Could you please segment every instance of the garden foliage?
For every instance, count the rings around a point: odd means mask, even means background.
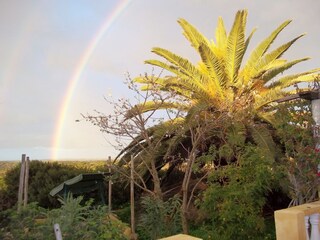
[[[107,214],[107,210],[105,206],[91,206],[91,201],[82,203],[83,197],[73,198],[69,195],[66,200],[62,201],[62,207],[57,209],[49,210],[40,207],[34,203],[30,204],[19,213],[18,214],[14,208],[2,213],[2,219],[5,214],[7,221],[3,222],[1,227],[0,238],[9,240],[14,239],[55,239],[53,228],[54,223],[59,223],[63,239],[74,240],[84,239],[89,240],[99,239],[104,240],[118,240],[127,239],[123,233],[125,228],[124,224],[117,220],[111,220]]]
[[[49,196],[49,192],[54,188],[66,180],[74,177],[82,173],[88,172],[91,170],[87,168],[77,168],[70,165],[63,165],[56,162],[46,162],[34,160],[35,161],[30,161],[29,171],[29,175],[28,196],[29,202],[38,202],[39,206],[49,208],[60,206],[59,202],[56,199]],[[18,164],[17,166],[7,171],[4,177],[5,188],[0,190],[0,197],[2,194],[5,198],[3,202],[0,199],[0,211],[14,206],[17,202],[19,182],[20,168],[21,164]]]
[[[159,239],[160,237],[164,237],[176,234],[181,232],[181,223],[180,219],[181,213],[180,214],[181,201],[178,196],[175,196],[166,201],[152,196],[145,196],[141,201],[141,205],[142,209],[138,227],[139,239]]]
[[[264,155],[264,151],[257,146],[247,145],[244,149],[238,152],[239,156],[238,161],[219,168],[211,173],[208,180],[209,187],[203,194],[203,201],[200,201],[201,210],[205,212],[210,223],[207,226],[208,234],[212,235],[214,239],[258,239],[265,234],[265,219],[263,215],[263,208],[266,202],[266,195],[272,188],[278,177],[273,159]]]
[[[315,150],[315,142],[312,136],[312,128],[313,122],[311,114],[310,104],[304,101],[298,101],[293,104],[285,104],[278,109],[277,116],[279,120],[277,126],[277,135],[279,138],[284,149],[285,154],[283,155],[282,162],[284,165],[284,172],[286,176],[282,182],[282,186],[292,200],[290,205],[297,205],[315,201],[318,197],[320,179],[317,173],[317,167],[320,162],[320,153]]]

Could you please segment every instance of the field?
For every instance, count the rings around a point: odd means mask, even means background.
[[[0,161],[0,177],[3,176],[6,171],[12,168],[18,164],[18,161]]]
[[[100,170],[100,171],[104,169],[104,167],[106,172],[107,170],[106,166],[107,162],[106,160],[87,160],[75,161],[71,161],[67,160],[69,161],[56,161],[60,164],[69,165],[71,165],[78,168],[87,168],[93,170]]]

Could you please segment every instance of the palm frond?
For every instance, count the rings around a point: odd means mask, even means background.
[[[170,77],[156,77],[150,76],[152,77],[146,76],[141,76],[133,78],[133,82],[143,84],[157,84],[162,85],[160,84],[164,82]]]
[[[257,112],[265,112],[261,109],[271,103],[273,103],[278,99],[282,98],[285,94],[283,90],[281,89],[272,89],[274,90],[270,90],[262,92],[257,96],[256,95],[255,100],[254,107]]]
[[[204,81],[208,81],[204,75],[191,63],[186,59],[179,56],[165,49],[161,48],[153,48],[152,52],[164,58],[174,65],[174,67],[177,67],[177,70],[190,78],[190,79],[194,85],[203,90],[205,90],[204,86],[203,85]]]
[[[154,90],[154,91],[158,90],[170,92],[170,91],[174,92],[178,95],[186,97],[188,100],[193,94],[193,88],[185,83],[184,81],[181,81],[180,77],[175,77],[167,76],[169,77],[153,79],[148,79],[144,77],[138,77],[133,79],[134,82],[143,84],[140,89],[143,91]]]
[[[238,71],[241,65],[242,59],[244,55],[245,45],[245,22],[247,15],[247,11],[243,10],[244,11],[238,11],[235,18],[232,28],[228,37],[227,49],[226,64],[226,70],[228,79],[230,83],[231,84],[235,82]]]
[[[167,60],[176,67],[177,67],[177,69],[185,74],[190,77],[193,77],[193,74],[200,74],[197,70],[195,66],[187,59],[181,57],[165,49],[157,47],[156,47],[152,49],[152,52],[166,59]]]
[[[219,96],[223,97],[223,92],[221,86],[225,86],[225,75],[222,67],[219,60],[218,59],[208,46],[201,44],[199,47],[199,51],[202,61],[206,67],[209,76],[214,88],[215,88],[215,94],[216,92]]]
[[[278,74],[282,73],[286,70],[290,69],[293,66],[299,63],[311,59],[307,57],[305,58],[303,58],[288,62],[286,62],[275,67],[273,67],[265,72],[261,77],[262,80],[266,83],[270,80],[277,76]]]
[[[198,30],[184,19],[183,20],[182,18],[178,20],[178,22],[183,29],[184,30],[183,34],[191,44],[192,48],[193,46],[198,52],[199,45],[202,44],[210,45],[208,39],[201,34]]]
[[[216,42],[216,44],[217,48],[221,49],[225,49],[226,47],[227,39],[227,35],[223,20],[220,16],[218,19],[218,23],[215,34]]]
[[[245,143],[246,137],[246,128],[244,124],[240,122],[235,122],[228,128],[227,137],[228,143],[232,146],[241,146]]]
[[[253,138],[255,143],[262,149],[263,149],[266,155],[265,157],[269,157],[270,155],[273,159],[275,156],[276,150],[274,141],[270,132],[269,129],[261,124],[255,124],[257,125],[252,125],[248,126]]]
[[[259,60],[265,53],[279,34],[291,21],[292,20],[288,20],[283,23],[266,38],[256,47],[250,55],[246,64],[243,69],[243,76],[246,84],[252,77],[252,75],[250,75],[251,70]]]
[[[179,85],[174,85],[177,86],[171,89],[175,90],[178,86],[184,86],[185,91],[179,91],[182,93],[187,93],[187,91],[189,96],[190,96],[190,92],[196,92],[201,93],[199,96],[203,95],[205,97],[209,97],[204,86],[198,79],[203,79],[206,77],[197,70],[197,73],[201,75],[201,76],[196,75],[195,73],[193,77],[190,77],[190,73],[186,74],[186,72],[185,71],[181,71],[178,67],[171,65],[169,65],[160,61],[156,60],[148,60],[144,62],[146,63],[155,66],[157,66],[161,68],[169,71],[175,74],[176,74],[177,78],[175,78],[181,82]],[[146,86],[148,87],[144,87],[145,90],[150,89],[150,86]],[[166,86],[167,87],[171,86],[170,85],[167,81]],[[193,91],[189,90],[193,89]]]
[[[274,61],[280,57],[289,49],[291,45],[304,35],[303,33],[302,35],[301,35],[286,43],[277,48],[269,53],[265,55],[254,65],[252,70],[251,72],[251,76],[254,78],[262,74],[260,73],[263,72],[267,70],[268,69],[268,65],[273,63],[273,61]]]
[[[267,83],[263,80],[262,76],[268,72],[269,70],[283,66],[286,62],[287,64],[287,60],[283,59],[275,59],[262,69],[257,73],[256,74],[247,84],[248,86],[252,85],[250,86],[254,85],[256,80],[262,81],[263,85]]]
[[[191,106],[190,107],[187,114],[185,118],[186,120],[186,122],[190,122],[195,119],[196,116],[200,114],[200,113],[204,111],[208,111],[208,110],[211,106],[211,104],[206,102],[197,102]]]
[[[268,123],[269,123],[273,126],[275,125],[276,121],[275,115],[275,111],[273,110],[269,110],[271,111],[258,111],[257,113],[257,117],[263,120]]]
[[[168,71],[173,73],[182,78],[188,78],[188,76],[187,76],[182,72],[181,72],[177,66],[167,64],[158,60],[147,60],[146,59],[145,64],[149,64],[153,66],[157,66]]]
[[[189,105],[188,106],[177,102],[166,102],[160,101],[162,102],[151,101],[149,101],[144,103],[135,105],[135,106],[128,110],[125,115],[125,118],[128,119],[132,118],[140,114],[142,114],[151,111],[166,109],[179,109],[184,110],[188,109]]]
[[[290,86],[292,86],[298,83],[307,82],[311,82],[317,79],[318,75],[319,77],[320,68],[318,68],[309,71],[297,74],[286,76],[271,84],[270,85],[268,88],[271,89],[284,89]]]

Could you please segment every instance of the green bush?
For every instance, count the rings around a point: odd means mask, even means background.
[[[307,102],[300,101],[293,104],[287,104],[278,110],[277,115],[279,121],[277,125],[277,134],[281,140],[285,153],[286,153],[282,160],[285,167],[286,180],[281,182],[283,188],[291,199],[290,205],[298,205],[318,200],[319,182],[319,176],[317,176],[317,167],[320,162],[320,152],[315,151],[315,140],[312,135],[312,122],[310,104]]]
[[[60,184],[64,181],[85,172],[89,172],[92,170],[85,168],[77,168],[67,165],[62,165],[56,162],[31,161],[29,169],[29,177],[28,198],[29,202],[38,202],[39,206],[49,208],[51,208],[60,206],[59,202],[56,199],[49,196],[49,192],[55,187]],[[19,181],[20,168],[21,164],[18,164],[17,166],[7,171],[4,177],[4,181],[6,188],[0,191],[0,195],[4,196],[7,201],[5,202],[0,201],[0,210],[8,209],[12,207],[16,204],[17,200]]]
[[[86,164],[86,162],[46,162],[34,160],[30,162],[29,173],[29,190],[28,192],[29,202],[38,202],[39,206],[47,208],[52,208],[59,207],[60,203],[56,199],[49,196],[49,192],[64,181],[83,173],[101,172],[106,171],[105,166],[102,161],[97,162],[93,161]],[[20,168],[21,164],[18,164],[7,171],[3,177],[3,184],[5,187],[0,189],[0,211],[13,207],[17,202]],[[127,182],[115,175],[113,181],[114,183],[112,189],[112,206],[115,208],[122,205],[128,201],[130,194],[127,186]],[[105,189],[107,189],[108,184],[106,178]],[[105,192],[107,195],[107,190]]]
[[[157,239],[160,237],[164,237],[172,235],[181,232],[181,214],[180,210],[181,206],[181,201],[178,196],[175,196],[166,201],[156,198],[152,196],[148,196],[143,198],[141,202],[142,208],[142,212],[139,219],[139,223],[137,229],[139,239],[144,239],[148,240],[153,239]]]
[[[63,238],[63,239],[74,240],[84,239],[88,240],[95,239],[108,240],[106,239],[119,240],[126,239],[123,233],[124,231],[125,225],[119,221],[112,220],[108,218],[106,207],[99,206],[95,207],[91,206],[91,201],[81,204],[80,204],[84,198],[80,197],[73,199],[70,195],[66,200],[62,201],[62,207],[58,209],[48,210],[44,209],[33,203],[22,209],[21,213],[18,214],[15,210],[8,210],[1,215],[6,215],[6,223],[1,226],[0,238],[9,240],[14,239],[55,239],[53,228],[54,223],[59,223]]]
[[[230,164],[220,168],[212,173],[209,179],[209,187],[204,193],[203,200],[200,204],[201,208],[207,215],[210,221],[207,227],[203,228],[202,230],[208,231],[208,235],[212,235],[212,239],[261,239],[265,234],[265,220],[262,212],[266,201],[266,195],[277,178],[274,164],[270,158],[264,156],[262,151],[257,147],[248,145],[240,156],[238,163]]]
[[[16,209],[9,209],[1,213],[0,216],[1,223],[0,226],[1,227],[0,238],[9,240],[14,239],[41,239],[38,231],[36,230],[37,226],[36,223],[36,219],[42,219],[45,215],[45,210],[37,205],[36,203],[29,203],[26,208],[22,208],[19,214]]]
[[[129,223],[130,223],[131,211],[130,204],[128,203],[125,204],[120,206],[115,210],[114,211],[114,212],[122,222]]]

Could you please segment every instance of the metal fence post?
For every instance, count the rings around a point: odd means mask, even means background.
[[[59,224],[55,223],[57,224],[54,224],[54,231],[56,239],[57,240],[62,240],[62,234],[61,233]]]

